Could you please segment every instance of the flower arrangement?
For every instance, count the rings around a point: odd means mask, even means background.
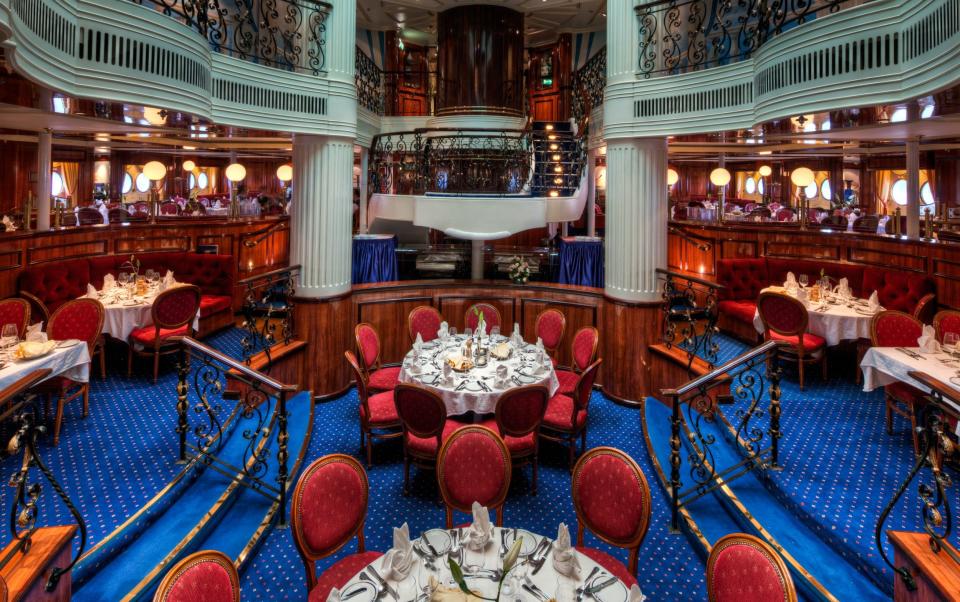
[[[120,266],[121,269],[128,270],[136,277],[139,273],[140,268],[141,264],[134,254],[131,254],[129,259]]]
[[[525,259],[518,256],[512,258],[508,268],[508,274],[511,280],[516,284],[524,284],[528,282],[530,275],[530,268],[529,264]]]

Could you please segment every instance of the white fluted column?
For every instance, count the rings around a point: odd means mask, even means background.
[[[606,175],[607,185],[605,244],[605,294],[612,298],[632,302],[657,302],[660,298],[655,270],[666,267],[668,207],[666,195],[667,144],[664,138],[613,140],[608,142]]]
[[[906,144],[907,190],[906,223],[906,233],[909,238],[919,238],[921,229],[920,222],[920,173],[919,138],[909,138]]]
[[[48,130],[38,132],[38,171],[36,211],[37,215],[36,230],[41,231],[50,230],[52,162],[52,133]],[[24,223],[29,224],[30,215],[24,215]]]
[[[301,265],[297,296],[321,298],[336,296],[349,291],[351,287],[352,233],[352,209],[353,140],[346,138],[297,134],[294,138],[293,155],[294,182],[293,207],[291,214],[291,263]]]

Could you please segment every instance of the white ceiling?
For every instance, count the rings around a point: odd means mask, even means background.
[[[536,45],[553,41],[559,32],[594,31],[606,29],[605,0],[494,0],[479,2],[467,0],[357,0],[357,22],[359,27],[374,30],[391,30],[403,28],[405,38],[415,43],[435,43],[436,14],[453,7],[477,4],[505,6],[524,13],[527,41],[527,45]]]

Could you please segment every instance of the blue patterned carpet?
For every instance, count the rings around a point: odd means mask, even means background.
[[[878,571],[883,568],[872,541],[876,517],[911,464],[912,452],[905,421],[898,421],[893,437],[884,432],[882,393],[864,394],[853,382],[854,358],[831,357],[831,381],[822,384],[815,373],[801,394],[790,369],[784,371],[781,457],[786,469],[774,477],[781,499],[838,544],[846,546]],[[155,388],[146,375],[146,364],[139,375],[126,380],[124,362],[117,355],[108,382],[92,381],[91,416],[81,421],[79,403],[68,406],[60,445],[56,449],[44,444],[40,452],[83,511],[89,525],[90,545],[100,540],[155,493],[177,472],[173,461],[176,454],[174,373],[168,364]],[[705,599],[704,566],[683,536],[667,534],[668,503],[645,450],[638,411],[618,406],[597,392],[592,400],[588,446],[610,445],[624,449],[636,459],[650,480],[654,503],[653,522],[641,550],[639,581],[651,600]],[[365,532],[369,549],[385,550],[389,545],[391,528],[406,520],[414,533],[442,524],[444,519],[432,473],[414,470],[411,497],[401,495],[402,465],[399,442],[375,444],[374,468],[370,469],[371,499]],[[546,534],[554,533],[559,522],[575,523],[564,450],[547,443],[543,455],[539,496],[528,495],[530,468],[517,470],[505,514],[505,522]],[[242,577],[243,598],[249,600],[305,599],[303,569],[288,530],[273,530]],[[360,455],[355,392],[317,406],[308,460],[336,451]],[[919,523],[914,486],[908,497],[893,514],[887,527],[916,529]],[[40,522],[48,525],[67,521],[67,512],[47,487]],[[240,331],[232,330],[210,338],[208,344],[238,357]],[[746,347],[726,337],[721,339],[721,360],[732,358]],[[4,481],[16,468],[16,459],[6,458],[0,464]],[[11,488],[2,487],[2,512],[9,508]],[[954,507],[960,507],[957,486],[950,493]],[[588,545],[604,546],[588,536]],[[611,551],[625,560],[624,551]]]

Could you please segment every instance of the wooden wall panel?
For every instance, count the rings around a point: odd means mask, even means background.
[[[143,236],[132,238],[123,238],[115,240],[114,254],[120,254],[146,252],[183,251],[191,250],[191,240],[189,236]]]
[[[378,331],[381,342],[381,362],[386,363],[399,363],[410,349],[412,342],[409,337],[407,317],[414,308],[423,305],[433,305],[433,295],[413,295],[371,300],[357,299],[355,303],[355,319],[350,328],[362,322],[372,323]],[[355,343],[348,347],[356,352]]]
[[[512,332],[513,323],[519,321],[515,315],[515,298],[511,296],[498,296],[490,294],[481,294],[477,295],[440,295],[438,308],[450,326],[456,327],[461,333],[465,326],[466,310],[475,303],[488,303],[493,306],[499,311],[501,319],[501,330],[505,334]]]
[[[553,299],[542,297],[524,298],[520,300],[521,329],[525,340],[534,342],[537,338],[535,328],[537,315],[548,309],[556,309],[562,312],[566,318],[566,326],[557,356],[560,365],[569,366],[572,362],[570,350],[570,342],[578,329],[585,326],[600,328],[597,304]]]

